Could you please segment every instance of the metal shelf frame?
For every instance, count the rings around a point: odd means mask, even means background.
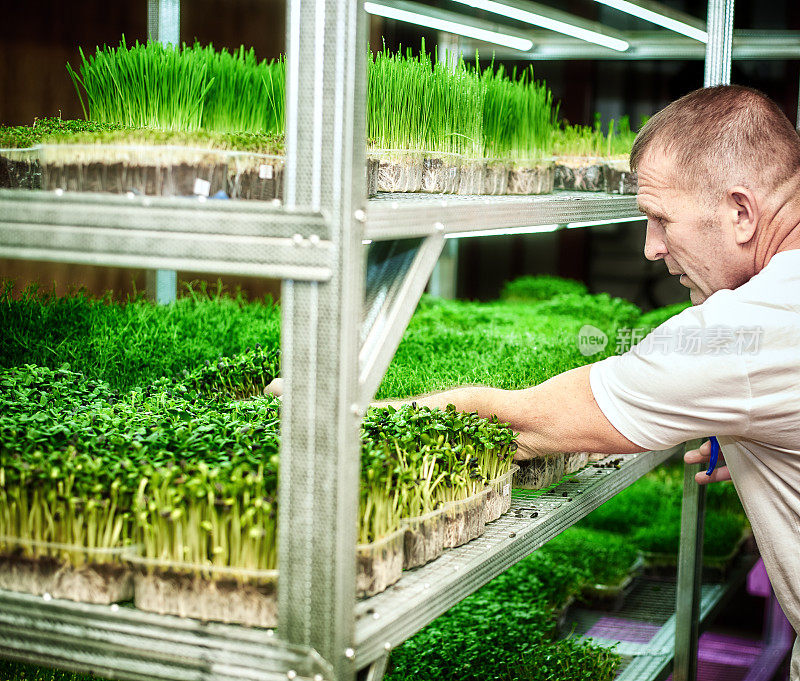
[[[233,678],[274,681],[280,678],[351,681],[361,669],[374,681],[383,674],[388,651],[456,602],[560,532],[668,456],[665,452],[626,457],[620,469],[602,473],[590,468],[562,486],[568,497],[536,499],[539,518],[505,517],[490,527],[485,536],[408,575],[388,591],[358,605],[354,594],[360,422],[389,363],[449,233],[637,217],[634,197],[558,194],[551,197],[387,197],[368,202],[365,191],[366,16],[360,0],[287,0],[286,166],[283,205],[0,191],[0,256],[111,265],[256,275],[282,278],[282,349],[285,386],[279,490],[279,629],[272,633],[157,616],[128,609],[59,602],[17,594],[0,593],[0,651],[5,657],[101,673],[112,678],[214,681]],[[676,681],[692,679],[692,618],[699,608],[697,553],[702,525],[702,497],[687,472],[676,634]],[[706,84],[728,82],[733,0],[709,0]],[[162,38],[175,28],[177,0],[150,0],[155,32]],[[532,503],[517,498],[515,509]]]

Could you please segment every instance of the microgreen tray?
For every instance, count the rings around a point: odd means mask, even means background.
[[[405,536],[405,528],[400,528],[388,535],[368,544],[358,544],[356,549],[357,559],[356,591],[358,597],[368,597],[381,592],[399,580],[403,569],[403,556]]]
[[[444,549],[444,506],[431,512],[420,516],[401,520],[401,525],[405,532],[404,541],[404,548],[403,569],[409,569],[423,565],[440,556]]]
[[[68,544],[38,541],[15,537],[3,536],[0,540],[0,589],[27,593],[88,603],[105,604],[128,600],[133,597],[133,575],[123,557],[131,548],[92,548]]]
[[[462,500],[448,502],[444,508],[445,525],[444,530],[444,547],[449,548],[458,547],[482,535],[485,530],[484,506],[491,489],[487,487],[474,495]]]
[[[277,570],[259,570],[168,561],[143,557],[130,552],[126,558],[136,569],[134,581],[135,590],[134,601],[137,608],[146,611],[212,621],[271,628],[277,625]]]
[[[610,584],[588,583],[581,589],[580,601],[592,608],[614,612],[618,611],[623,605],[625,600],[634,588],[636,579],[642,574],[644,567],[644,558],[638,554],[626,574],[616,583]]]
[[[505,474],[487,482],[490,492],[486,499],[484,506],[485,523],[488,523],[498,519],[510,509],[512,483],[515,473],[520,470],[518,465],[512,464],[511,468]]]

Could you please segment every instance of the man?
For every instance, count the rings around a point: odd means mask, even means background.
[[[726,462],[711,476],[697,474],[700,484],[732,478],[749,519],[779,602],[795,630],[800,632],[800,138],[779,108],[763,94],[740,86],[722,86],[694,91],[656,114],[639,133],[631,154],[631,167],[638,172],[638,205],[648,219],[644,253],[649,260],[662,260],[689,290],[693,306],[667,322],[627,353],[563,373],[533,388],[511,391],[469,386],[415,399],[422,405],[443,408],[450,402],[460,410],[496,415],[520,433],[518,459],[565,450],[625,453],[662,449],[699,437],[718,436]],[[685,455],[688,463],[708,460],[709,444]],[[800,681],[800,646],[795,643],[791,680]]]

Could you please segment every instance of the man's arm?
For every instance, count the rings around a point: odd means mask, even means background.
[[[401,401],[407,403],[412,401],[431,408],[443,408],[452,403],[458,411],[476,412],[483,417],[497,416],[500,421],[508,423],[512,429],[519,433],[517,459],[529,459],[538,455],[562,452],[593,452],[615,454],[625,454],[643,451],[641,447],[636,445],[619,433],[603,414],[594,398],[589,381],[590,366],[584,366],[562,373],[537,386],[521,390],[505,390],[483,387],[464,387]],[[397,403],[392,401],[378,403],[374,406]]]

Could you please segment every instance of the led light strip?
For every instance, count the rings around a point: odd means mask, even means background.
[[[395,20],[418,25],[516,49],[522,51],[530,51],[534,43],[530,40],[467,25],[448,20],[433,17],[411,11],[388,6],[373,2],[364,2],[364,8],[367,13]]]
[[[491,0],[454,0],[458,2],[479,9],[557,32],[618,51],[626,51],[629,47],[629,43],[623,40],[609,36],[562,21],[539,14]]]
[[[683,22],[677,20],[628,1],[629,0],[595,0],[595,1],[617,10],[621,11],[653,23],[704,43],[708,43],[708,36],[707,32]]]
[[[570,222],[565,225],[552,224],[533,226],[524,226],[509,228],[501,228],[490,230],[469,231],[449,233],[445,235],[445,239],[454,239],[487,236],[497,236],[527,234],[547,233],[558,231],[565,228],[571,229],[645,220],[646,216],[641,215],[624,218],[614,218],[581,222]]]

